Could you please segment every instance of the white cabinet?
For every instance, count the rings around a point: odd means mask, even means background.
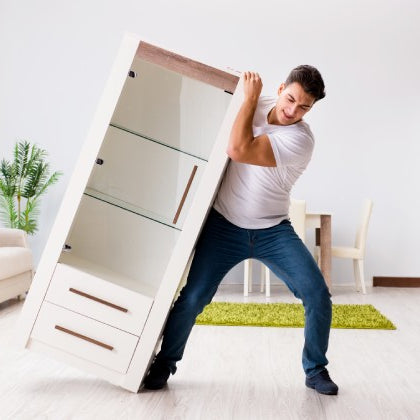
[[[134,35],[127,35],[123,42],[85,144],[66,192],[23,309],[19,327],[21,345],[45,352],[132,391],[137,391],[153,355],[167,316],[180,283],[185,275],[198,236],[216,192],[227,161],[226,148],[231,126],[241,102],[237,76],[205,65],[143,42]]]

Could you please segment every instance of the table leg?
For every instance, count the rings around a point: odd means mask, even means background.
[[[324,278],[329,289],[331,290],[331,215],[321,215],[320,220],[320,244],[321,266],[321,270],[323,274]]]

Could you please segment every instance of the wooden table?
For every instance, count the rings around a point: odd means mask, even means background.
[[[316,245],[320,247],[320,253],[321,271],[329,289],[331,290],[331,218],[332,214],[329,212],[307,212],[305,223],[307,228],[315,228],[316,236]]]

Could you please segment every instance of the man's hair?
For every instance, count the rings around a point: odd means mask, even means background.
[[[324,82],[320,73],[315,67],[308,65],[300,65],[292,70],[286,80],[285,85],[287,86],[291,84],[296,82],[300,84],[306,93],[311,95],[315,98],[315,102],[325,97],[325,87]]]

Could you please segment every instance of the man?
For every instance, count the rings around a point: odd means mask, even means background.
[[[248,258],[258,259],[283,280],[296,297],[302,300],[305,308],[305,341],[302,360],[307,386],[323,394],[335,395],[338,391],[337,385],[331,380],[325,367],[328,362],[326,356],[331,320],[331,306],[330,294],[320,271],[310,253],[294,231],[288,217],[290,189],[309,163],[312,154],[314,139],[309,127],[302,119],[316,101],[325,97],[323,80],[318,70],[311,66],[303,65],[294,69],[278,90],[278,98],[260,97],[262,83],[258,73],[244,72],[244,100],[232,127],[227,152],[231,159],[214,204],[199,238],[187,282],[170,313],[164,330],[162,346],[145,379],[144,386],[148,389],[160,389],[165,385],[171,373],[175,374],[177,361],[181,360],[187,340],[197,316],[211,300],[226,273],[238,263]]]

